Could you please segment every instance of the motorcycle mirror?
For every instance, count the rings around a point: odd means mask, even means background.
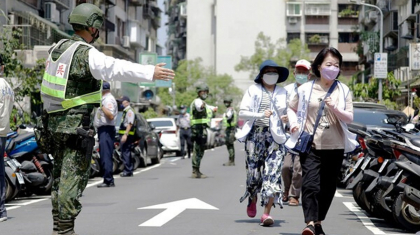
[[[24,124],[20,124],[22,125],[19,125],[19,129],[26,129],[26,126]]]

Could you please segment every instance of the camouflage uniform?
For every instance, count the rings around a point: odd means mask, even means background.
[[[203,178],[207,177],[200,172],[200,167],[201,159],[203,158],[204,152],[206,148],[207,138],[207,128],[209,127],[212,115],[213,114],[209,107],[205,104],[203,109],[200,111],[197,110],[195,106],[195,101],[201,98],[196,98],[191,104],[190,112],[192,117],[191,122],[192,135],[193,147],[192,168],[193,168],[192,178]]]
[[[225,144],[226,144],[229,155],[229,160],[228,162],[223,164],[225,166],[234,166],[235,164],[235,151],[234,147],[235,135],[237,123],[237,115],[235,110],[230,106],[230,102],[228,107],[227,108],[223,118],[223,123],[225,128]],[[228,112],[232,112],[232,116],[229,118],[227,117]]]
[[[75,218],[80,212],[82,207],[79,199],[88,182],[89,175],[88,171],[90,166],[91,156],[87,155],[86,149],[82,147],[83,138],[77,134],[76,129],[79,127],[86,129],[92,128],[93,114],[94,107],[100,105],[92,104],[86,104],[62,111],[50,113],[43,112],[42,119],[38,121],[37,131],[38,141],[40,148],[54,157],[53,182],[51,195],[52,205],[52,211],[55,229],[60,231],[60,234],[73,231]],[[91,74],[89,69],[88,52],[91,47],[80,45],[76,51],[73,57],[69,73],[66,92],[66,97],[71,98],[90,93],[101,89],[101,81],[94,78]],[[72,39],[65,42],[51,52],[51,58],[56,61],[64,51],[68,48],[76,41],[84,41],[80,36],[74,35]]]

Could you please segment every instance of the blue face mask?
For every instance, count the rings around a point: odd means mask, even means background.
[[[125,108],[121,103],[120,105],[120,109],[123,110]]]
[[[296,74],[295,77],[295,79],[298,84],[302,84],[308,81],[308,75],[304,74]]]

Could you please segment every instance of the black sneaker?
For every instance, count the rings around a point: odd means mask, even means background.
[[[115,184],[113,183],[105,184],[107,183],[102,183],[96,186],[99,188],[114,187],[115,187]]]
[[[325,235],[325,233],[322,228],[322,225],[320,224],[315,224],[315,235]]]
[[[133,173],[122,173],[121,172],[120,177],[132,177],[133,175]]]

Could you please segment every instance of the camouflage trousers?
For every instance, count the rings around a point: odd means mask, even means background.
[[[87,159],[86,155],[80,151],[72,149],[62,142],[61,144],[58,143],[54,143],[54,148],[52,152],[54,158],[53,177],[54,178],[51,195],[52,205],[52,212],[55,224],[58,219],[58,231],[63,232],[74,227],[74,220],[80,212],[82,208],[79,198],[86,187],[89,177],[89,172],[91,159]],[[62,228],[61,223],[66,224],[66,228]]]
[[[205,149],[205,144],[200,143],[196,141],[194,141],[193,144],[193,148],[192,165],[193,169],[200,169],[200,167],[201,161],[204,155]]]
[[[274,204],[279,204],[282,208],[282,203],[281,199],[282,195],[281,182],[281,169],[284,156],[286,152],[284,146],[276,143],[273,138],[268,127],[255,127],[255,125],[248,135],[245,144],[245,150],[247,155],[246,160],[246,172],[247,176],[246,183],[247,186],[245,194],[241,199],[242,202],[248,196],[253,197],[257,195],[257,193],[261,193],[261,206],[266,206],[270,198],[274,198]]]
[[[226,144],[229,155],[229,160],[230,162],[234,162],[235,158],[235,151],[234,147],[235,135],[235,128],[227,128],[225,132],[225,144]]]

